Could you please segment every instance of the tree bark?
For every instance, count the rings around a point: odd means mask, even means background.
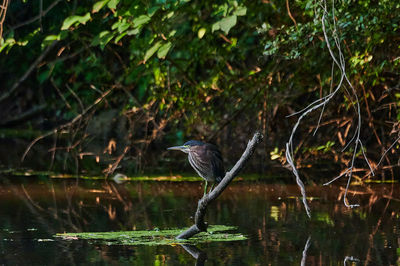
[[[195,224],[175,238],[179,239],[187,239],[201,232],[207,231],[207,223],[204,222],[204,218],[208,205],[218,197],[226,188],[229,184],[237,175],[244,166],[254,152],[257,145],[262,141],[263,137],[260,132],[256,132],[253,137],[248,143],[246,149],[241,157],[230,171],[225,174],[225,176],[219,184],[209,193],[205,195],[199,200],[197,210],[195,214]]]

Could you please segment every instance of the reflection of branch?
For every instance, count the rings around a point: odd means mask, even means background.
[[[309,236],[304,247],[302,255],[301,266],[307,265],[305,264],[307,256],[307,251],[310,245],[311,236]]]
[[[355,262],[359,262],[360,260],[352,256],[346,256],[343,262],[343,265],[346,266],[347,261]]]
[[[181,246],[194,258],[196,259],[196,265],[201,266],[199,265],[204,265],[206,260],[207,260],[207,254],[203,251],[194,246],[190,245],[186,245],[182,244]]]
[[[203,231],[207,231],[207,225],[204,221],[205,212],[209,204],[217,198],[226,188],[232,180],[236,177],[239,172],[244,166],[254,152],[257,145],[262,141],[263,137],[261,133],[256,132],[253,137],[251,141],[248,142],[247,147],[241,157],[231,170],[225,174],[225,176],[219,184],[212,191],[205,195],[199,200],[197,210],[195,214],[195,224],[188,229],[177,236],[177,239],[187,239]]]

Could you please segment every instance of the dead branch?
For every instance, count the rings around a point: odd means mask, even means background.
[[[290,1],[286,0],[286,4],[287,10],[288,15],[293,22],[296,28],[297,28],[297,24],[296,21],[293,16],[290,10],[289,2]]]
[[[240,171],[245,165],[254,152],[257,145],[263,140],[263,136],[260,132],[256,132],[253,137],[248,143],[246,149],[240,158],[231,170],[225,174],[225,176],[222,180],[212,191],[205,195],[199,200],[197,210],[195,214],[195,224],[175,238],[180,239],[187,239],[201,232],[206,232],[208,225],[204,221],[205,212],[209,204],[218,198],[218,197],[226,188],[230,183],[237,175]]]
[[[3,24],[5,20],[7,10],[9,2],[9,0],[3,0],[3,4],[0,7],[0,41],[2,38],[3,28]]]
[[[330,183],[345,175],[348,177],[346,189],[343,201],[345,206],[351,208],[359,206],[358,204],[349,204],[347,198],[347,191],[351,182],[354,166],[356,156],[359,150],[361,150],[365,160],[370,169],[372,175],[374,174],[371,166],[366,156],[362,142],[360,138],[361,126],[362,122],[360,104],[355,88],[350,81],[346,72],[346,64],[340,43],[340,40],[336,23],[334,9],[335,11],[334,0],[332,3],[332,23],[331,27],[332,35],[328,36],[326,24],[330,22],[326,19],[328,12],[326,0],[323,0],[321,6],[323,11],[321,21],[324,38],[328,50],[334,65],[340,70],[340,79],[334,90],[332,88],[332,82],[330,92],[329,94],[313,102],[302,110],[291,115],[301,114],[293,128],[289,139],[286,145],[286,158],[296,178],[296,181],[301,191],[304,206],[309,217],[311,216],[309,207],[307,203],[305,187],[300,177],[293,159],[294,155],[294,148],[293,139],[300,122],[310,113],[322,107],[322,111],[319,119],[317,128],[320,125],[322,114],[326,105],[338,92],[341,89],[353,96],[355,104],[352,105],[358,118],[354,134],[343,150],[344,151],[351,144],[353,144],[353,154],[348,168],[345,172],[331,180]],[[331,46],[329,41],[333,39],[335,46],[335,51]],[[333,67],[332,69],[332,79],[333,81]],[[346,83],[350,90],[345,87]]]
[[[64,129],[69,127],[73,125],[83,117],[88,112],[95,106],[104,100],[107,95],[110,94],[114,87],[109,90],[105,92],[98,98],[97,98],[95,102],[87,108],[80,114],[76,116],[73,120],[54,129],[34,139],[28,146],[23,155],[20,161],[24,161],[25,158],[27,154],[33,146],[34,145],[40,140],[49,136],[57,133],[63,130]]]

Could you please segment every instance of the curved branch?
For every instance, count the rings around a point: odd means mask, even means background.
[[[195,214],[195,224],[175,238],[180,239],[187,239],[201,232],[206,232],[208,224],[204,222],[204,218],[206,210],[209,204],[217,198],[226,188],[229,184],[237,175],[240,171],[245,165],[254,152],[257,145],[263,140],[263,136],[260,132],[256,132],[253,137],[248,143],[246,149],[241,157],[230,171],[225,174],[225,176],[219,184],[209,193],[205,195],[199,200],[197,210]]]

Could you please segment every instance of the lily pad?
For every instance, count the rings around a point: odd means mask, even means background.
[[[162,230],[156,229],[152,230],[134,231],[104,232],[93,232],[71,233],[63,233],[57,234],[54,236],[65,240],[88,240],[96,244],[117,245],[164,245],[187,244],[193,244],[218,241],[218,242],[225,241],[238,241],[248,239],[245,235],[238,233],[233,233],[238,228],[234,226],[218,225],[214,225],[208,227],[208,232],[203,232],[198,234],[187,240],[178,240],[174,238],[186,229],[168,229]]]

